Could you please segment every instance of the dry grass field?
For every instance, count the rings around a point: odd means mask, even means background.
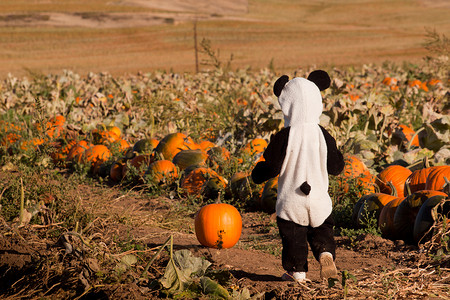
[[[223,0],[211,6],[210,1],[102,0],[81,1],[75,0],[2,0],[0,4],[0,77],[4,78],[9,73],[19,77],[29,72],[58,73],[65,69],[70,69],[81,74],[104,71],[114,74],[133,73],[140,71],[164,70],[178,72],[195,71],[194,39],[193,23],[197,19],[197,33],[199,42],[203,39],[209,40],[213,49],[220,52],[219,59],[225,63],[231,60],[231,68],[259,68],[271,65],[278,71],[290,70],[315,65],[320,67],[381,63],[387,60],[397,62],[407,61],[419,62],[427,53],[423,46],[428,29],[447,36],[450,32],[450,1],[410,0],[382,1],[378,0],[307,1],[243,0]],[[200,61],[207,59],[206,55],[200,53]],[[208,68],[201,64],[201,69]]]

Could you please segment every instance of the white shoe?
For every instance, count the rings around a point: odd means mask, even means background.
[[[324,252],[319,255],[320,270],[320,277],[323,279],[333,278],[337,278],[338,274],[334,261],[332,254],[329,252]]]
[[[300,283],[307,282],[311,281],[310,280],[306,278],[306,272],[287,272],[282,275],[282,280],[287,281],[296,281]]]

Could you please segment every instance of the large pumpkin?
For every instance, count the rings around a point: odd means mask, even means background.
[[[231,205],[223,203],[216,203],[214,204],[210,204],[202,207],[195,217],[195,232],[198,240],[203,246],[220,249],[233,247],[238,241],[240,237],[242,229],[242,221],[241,216],[237,209]]]
[[[382,193],[373,193],[368,195],[364,196],[363,200],[360,206],[358,213],[356,217],[356,221],[359,226],[363,226],[369,223],[369,218],[375,218],[377,221],[377,225],[379,225],[378,222],[381,211],[386,204],[393,200],[399,198],[395,195],[390,195]]]
[[[424,190],[428,188],[426,188],[426,183],[428,176],[433,169],[438,168],[436,167],[430,167],[428,166],[423,168],[413,171],[407,179],[405,184],[408,184],[410,193],[413,193],[420,190]],[[404,189],[407,189],[406,185]]]
[[[111,157],[111,153],[109,149],[104,145],[96,145],[92,147],[91,147],[85,151],[84,156],[84,162],[89,163],[93,166],[106,161]]]
[[[176,154],[172,161],[174,164],[178,166],[180,170],[183,170],[192,165],[206,166],[206,161],[208,157],[207,153],[204,150],[198,149],[194,150],[182,150]]]
[[[443,191],[446,184],[445,179],[450,180],[450,166],[437,166],[432,169],[429,174],[427,178],[425,188],[428,190]]]
[[[358,197],[361,197],[362,195],[375,192],[374,178],[362,160],[355,156],[351,155],[346,155],[344,158],[345,164],[344,168],[342,172],[339,176],[339,186],[345,194],[349,192],[351,185],[357,188]]]
[[[199,147],[189,137],[182,133],[173,133],[167,135],[160,141],[154,151],[159,155],[161,159],[172,160],[178,152],[182,150],[193,149]]]
[[[412,171],[403,166],[397,165],[391,165],[386,168],[379,173],[376,180],[376,183],[379,187],[381,193],[391,194],[391,189],[388,184],[390,181],[397,191],[398,196],[401,197],[405,196],[404,191],[405,183],[407,179],[412,173]]]
[[[411,244],[414,243],[414,239],[413,235],[414,229],[414,224],[419,211],[423,203],[429,198],[435,196],[447,196],[446,194],[441,192],[429,190],[422,190],[407,196],[399,205],[395,213],[394,218],[394,229],[396,233],[402,239],[406,242]]]
[[[415,220],[413,233],[414,241],[417,244],[426,242],[431,238],[432,232],[427,233],[433,225],[436,220],[432,212],[436,208],[436,212],[446,216],[448,220],[448,215],[450,211],[450,201],[443,202],[443,199],[446,197],[441,195],[437,195],[429,198],[423,203],[417,215]],[[441,204],[442,202],[442,206],[437,206]]]
[[[399,233],[396,232],[394,228],[394,219],[395,213],[399,205],[406,197],[397,197],[386,204],[381,210],[378,221],[378,225],[383,237],[395,240],[399,238]]]

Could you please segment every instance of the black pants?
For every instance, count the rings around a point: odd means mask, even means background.
[[[277,217],[277,222],[282,241],[282,263],[283,267],[286,271],[301,272],[308,272],[308,264],[307,260],[308,254],[308,242],[315,258],[319,261],[319,255],[323,252],[330,252],[335,259],[336,244],[334,238],[334,221],[331,215],[318,227],[302,226],[291,221],[288,221]]]

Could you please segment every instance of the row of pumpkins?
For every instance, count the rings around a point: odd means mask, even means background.
[[[225,190],[237,197],[248,197],[252,195],[251,180],[248,172],[237,172],[229,181],[220,175],[224,164],[229,162],[231,155],[226,148],[218,146],[207,140],[196,143],[189,137],[182,133],[169,134],[159,141],[155,139],[141,139],[132,146],[122,138],[120,129],[115,126],[105,126],[100,129],[93,129],[85,139],[67,137],[64,127],[65,121],[64,116],[56,116],[48,121],[45,126],[45,133],[48,138],[21,139],[18,133],[6,134],[1,142],[3,146],[13,145],[22,150],[38,146],[50,141],[54,148],[50,155],[55,163],[69,166],[75,164],[88,165],[93,173],[110,177],[112,181],[121,182],[131,170],[138,180],[144,176],[148,176],[156,183],[170,183],[179,179],[181,188],[186,194],[211,198],[217,198],[219,192]],[[433,224],[432,211],[447,195],[450,186],[447,179],[450,178],[450,166],[439,166],[429,167],[425,164],[423,168],[413,171],[399,165],[391,165],[374,177],[361,160],[354,156],[347,156],[345,169],[341,175],[342,180],[340,188],[345,192],[349,190],[349,179],[355,179],[365,192],[354,206],[353,220],[362,227],[367,221],[367,216],[375,216],[383,236],[393,239],[402,239],[409,243],[418,243],[425,240],[424,235]],[[267,181],[261,190],[256,193],[260,208],[268,212],[274,212],[277,194],[278,176]],[[253,139],[241,150],[253,157],[259,157],[267,145],[264,139]],[[202,242],[203,238],[198,238],[201,243],[210,246],[217,244],[217,236],[212,243]],[[113,153],[122,153],[121,157],[111,162]],[[450,208],[447,203],[443,209],[446,214]],[[4,132],[8,124],[2,123]],[[184,175],[179,178],[180,172]],[[223,241],[219,244],[223,247]]]
[[[105,177],[109,176],[112,181],[119,182],[129,175],[135,180],[141,181],[145,175],[156,184],[169,184],[179,179],[182,190],[189,195],[211,198],[217,198],[219,193],[225,190],[235,195],[243,190],[251,194],[249,172],[236,172],[229,181],[219,174],[231,158],[230,152],[225,148],[206,140],[196,143],[189,137],[182,133],[172,133],[159,140],[153,138],[139,140],[132,145],[122,138],[121,130],[116,126],[101,126],[91,131],[86,135],[78,135],[65,129],[65,117],[57,116],[48,120],[45,125],[44,137],[28,139],[20,135],[21,127],[5,122],[0,123],[0,132],[4,134],[0,142],[8,152],[25,151],[38,148],[43,145],[50,146],[50,156],[55,164],[63,167],[87,166],[93,174]],[[216,203],[203,206],[195,216],[195,230],[198,241],[204,246],[216,248],[229,248],[234,246],[240,238],[242,226],[242,220],[239,212],[234,206],[224,203]],[[242,150],[248,157],[263,159],[261,155],[268,143],[263,139],[253,139]],[[119,159],[113,159],[118,153]]]
[[[437,212],[448,217],[450,210],[450,201],[446,200],[450,190],[450,166],[429,166],[427,158],[424,159],[423,167],[412,171],[406,167],[399,165],[391,165],[382,170],[375,178],[367,172],[363,163],[355,157],[347,158],[347,163],[344,172],[344,176],[356,178],[360,184],[367,188],[365,192],[353,207],[353,221],[359,226],[364,226],[368,224],[368,218],[375,217],[379,228],[384,237],[394,240],[400,239],[410,244],[417,244],[426,242],[431,236],[430,228],[434,225]],[[350,168],[355,164],[361,168]]]

